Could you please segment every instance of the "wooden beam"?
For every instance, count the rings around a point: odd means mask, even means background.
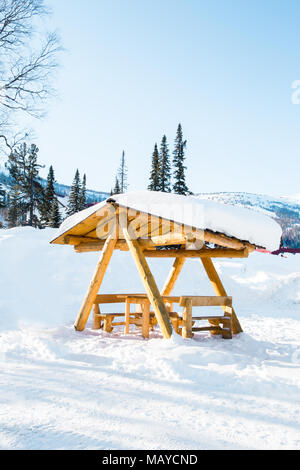
[[[185,244],[187,241],[183,234],[181,233],[175,232],[170,232],[160,235],[151,235],[151,239],[154,244],[158,246],[177,245]]]
[[[141,303],[148,298],[146,294],[98,294],[95,299],[94,304],[104,304],[123,303],[127,300],[130,303]],[[180,296],[166,296],[161,296],[165,302],[170,302],[179,303],[180,299]]]
[[[247,248],[250,252],[254,250],[255,246],[247,242],[244,242],[235,238],[232,238],[222,234],[213,233],[206,230],[205,229],[203,237],[206,242],[211,243],[225,247],[234,249],[238,250],[239,249]],[[196,231],[196,235],[197,237],[197,233]]]
[[[73,240],[73,237],[71,240],[75,250],[78,253],[90,252],[101,251],[103,248],[105,241],[99,240],[85,242],[75,243],[77,239]],[[139,240],[141,247],[148,250],[155,249],[155,246],[151,240]],[[128,251],[128,246],[125,240],[118,240],[116,244],[115,249],[119,249],[124,251]]]
[[[161,293],[163,295],[170,295],[178,278],[183,266],[185,262],[185,258],[176,258],[170,271],[167,279]]]
[[[144,338],[149,338],[150,318],[150,305],[149,301],[145,301],[142,307],[142,334]]]
[[[74,235],[66,235],[64,239],[65,244],[76,245],[80,244],[81,243],[90,243],[99,242],[99,239],[91,237],[82,236]],[[103,247],[104,245],[104,240],[103,242]]]
[[[224,248],[224,249],[217,248],[213,249],[208,249],[204,248],[199,250],[174,249],[164,250],[144,250],[144,256],[148,257],[159,258],[196,258],[233,258],[244,258],[248,257],[248,250],[249,249],[245,248],[241,250],[229,249]]]
[[[74,245],[74,247],[75,251],[79,253],[100,251],[104,248],[105,240],[100,240],[94,239],[94,241],[90,241],[92,239],[84,240],[85,237],[79,237],[74,239],[74,237],[71,237],[70,242],[69,244]],[[126,244],[125,240],[118,240],[116,244],[115,249],[126,250],[128,250],[127,244]],[[82,239],[78,243],[78,238]]]
[[[192,332],[192,300],[188,298],[187,297],[185,304],[183,314],[183,318],[182,337],[185,338],[191,338],[194,336]]]
[[[125,238],[139,273],[148,297],[150,301],[163,335],[167,339],[171,337],[172,333],[172,327],[167,310],[156,284],[155,280],[148,265],[138,241],[134,239],[133,235],[131,232],[130,227],[127,227],[127,220],[123,220],[124,216],[120,218],[121,227],[123,231],[124,238]]]
[[[222,329],[220,327],[216,326],[210,326],[208,327],[193,327],[192,330],[194,332],[208,331],[213,332],[216,334],[222,334]]]
[[[189,299],[192,301],[192,306],[218,306],[227,307],[225,306],[231,307],[232,305],[232,297],[224,296],[182,296],[180,299],[179,305],[183,307],[186,303],[186,300]]]
[[[104,246],[99,260],[91,282],[81,307],[76,320],[74,326],[76,330],[80,331],[84,330],[87,321],[93,304],[96,298],[106,270],[110,260],[116,244],[117,240],[112,234],[107,239]]]
[[[217,295],[220,296],[227,297],[227,293],[215,268],[211,258],[201,258],[201,261],[208,276]],[[242,328],[236,315],[234,309],[232,309],[232,330],[234,334],[237,334],[243,332]],[[222,307],[225,312],[227,307]]]
[[[101,327],[101,322],[100,311],[99,304],[94,304],[93,309],[93,329],[96,330],[100,329]]]
[[[124,332],[125,334],[129,334],[130,320],[130,303],[127,298],[126,301],[125,318],[125,327]]]

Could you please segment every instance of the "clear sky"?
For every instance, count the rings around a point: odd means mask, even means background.
[[[177,125],[181,121],[187,144],[187,183],[193,192],[242,191],[279,195],[300,193],[300,105],[291,104],[292,82],[300,79],[300,2],[289,0],[217,0],[48,0],[54,12],[50,23],[60,31],[66,51],[62,58],[62,67],[57,73],[57,84],[59,99],[51,102],[47,118],[42,122],[35,122],[36,142],[40,148],[40,158],[48,166],[53,163],[58,181],[71,184],[76,168],[87,174],[88,188],[109,191],[112,187],[123,148],[126,152],[130,190],[147,188],[153,146],[165,132],[172,151]]]

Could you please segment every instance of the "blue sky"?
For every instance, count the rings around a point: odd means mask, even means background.
[[[58,181],[71,184],[76,168],[87,173],[88,188],[109,191],[114,181],[122,150],[126,151],[130,190],[147,188],[153,145],[166,133],[172,151],[177,125],[181,121],[187,144],[187,183],[193,192],[228,191],[244,191],[278,195],[300,193],[300,105],[291,104],[292,82],[300,78],[300,1],[192,0],[62,0],[52,0],[47,3],[52,7],[53,15],[50,24],[60,31],[66,52],[62,55],[62,67],[58,70],[56,81],[59,98],[50,103],[47,118],[42,122],[35,122],[36,142],[40,148],[40,158],[48,166],[53,163]]]

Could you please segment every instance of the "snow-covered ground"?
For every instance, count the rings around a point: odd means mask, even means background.
[[[244,260],[218,261],[216,265],[228,291],[234,298],[234,304],[245,332],[230,341],[200,333],[191,341],[175,335],[169,341],[163,340],[158,330],[153,333],[148,341],[135,332],[127,336],[116,330],[111,334],[93,331],[90,322],[84,332],[75,332],[72,325],[95,266],[98,253],[77,254],[69,247],[48,245],[55,232],[50,229],[40,231],[28,228],[0,230],[0,448],[7,449],[185,449],[245,449],[300,448],[300,257],[289,255],[285,258],[257,253]],[[103,283],[102,292],[144,292],[129,253],[116,252]],[[197,259],[186,263],[173,293],[211,294],[212,290]],[[161,287],[170,267],[170,260],[151,259],[150,264]]]

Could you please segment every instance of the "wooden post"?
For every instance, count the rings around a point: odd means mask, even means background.
[[[222,335],[223,339],[232,339],[232,307],[226,306],[225,309],[223,322]]]
[[[110,333],[113,331],[112,323],[114,319],[114,316],[108,315],[106,315],[104,320],[103,331]]]
[[[124,332],[125,334],[129,334],[130,320],[130,304],[129,299],[126,299],[125,304],[126,308],[125,309],[125,325]]]
[[[167,279],[161,293],[161,295],[170,295],[173,289],[177,279],[180,273],[185,261],[185,258],[176,258],[171,269]]]
[[[99,315],[100,315],[100,311],[99,304],[94,304],[93,309],[93,329],[96,330],[101,328],[101,319]]]
[[[209,258],[201,258],[201,261],[210,280],[215,291],[218,296],[228,296],[218,274],[211,259]],[[237,317],[235,312],[232,307],[232,333],[237,334],[243,332],[242,328]],[[226,307],[223,307],[223,310],[226,311]]]
[[[150,305],[149,301],[145,301],[143,305],[142,314],[142,334],[144,338],[149,338],[150,318]]]
[[[120,218],[121,227],[123,231],[124,238],[125,238],[139,273],[148,297],[150,301],[161,330],[164,337],[168,339],[172,336],[172,327],[167,310],[161,296],[153,276],[137,240],[134,239],[134,235],[127,225],[127,216],[125,220],[123,214]]]
[[[193,337],[192,328],[192,300],[190,299],[186,299],[186,300],[183,313],[183,323],[182,334],[183,338],[191,338]]]
[[[113,234],[107,238],[102,251],[95,271],[91,282],[77,317],[74,326],[77,331],[81,331],[84,330],[87,321],[93,304],[98,292],[108,265],[115,247],[117,240]]]

